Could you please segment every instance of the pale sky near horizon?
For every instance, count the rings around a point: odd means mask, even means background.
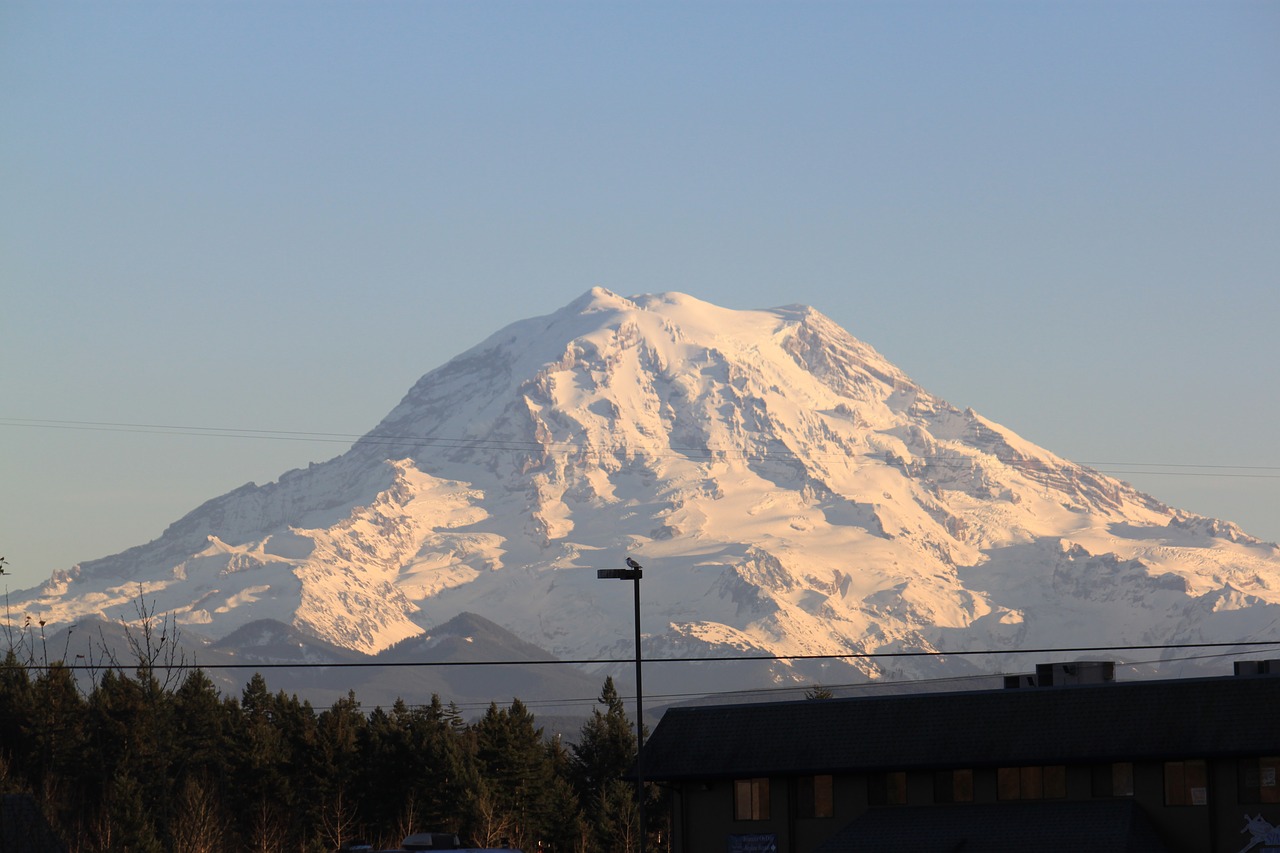
[[[596,284],[624,295],[674,290],[731,308],[813,304],[938,396],[991,418],[1063,457],[1115,474],[1171,505],[1233,521],[1264,540],[1280,540],[1280,339],[1280,4],[1265,2],[368,2],[8,2],[0,6],[0,548],[10,565],[0,591],[34,586],[55,571],[145,542],[206,499],[340,453],[346,444],[229,435],[234,430],[360,434],[374,427],[421,375],[512,321],[557,310]],[[144,433],[89,424],[155,424],[220,431]]]

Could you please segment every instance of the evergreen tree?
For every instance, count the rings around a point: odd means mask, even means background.
[[[31,685],[29,710],[26,724],[19,727],[27,742],[28,780],[47,814],[64,819],[71,817],[79,811],[84,789],[82,776],[85,771],[86,708],[70,670],[59,662],[46,667]]]
[[[587,795],[597,792],[605,782],[620,779],[635,763],[637,751],[636,731],[628,718],[621,698],[618,694],[612,678],[607,677],[597,702],[606,709],[593,708],[591,718],[583,725],[578,743],[572,747],[573,756],[572,771],[580,793]]]
[[[593,709],[592,716],[583,726],[578,744],[573,747],[572,778],[584,810],[586,821],[598,850],[634,850],[638,817],[634,784],[622,782],[622,777],[633,767],[637,753],[636,732],[627,717],[623,704],[611,677],[606,679],[598,701],[606,710]]]
[[[317,737],[321,759],[315,779],[320,796],[319,805],[326,844],[332,848],[338,848],[362,833],[359,828],[365,823],[359,809],[359,769],[363,759],[362,749],[368,742],[368,724],[353,690],[346,698],[337,700],[330,709],[318,716]]]
[[[379,706],[370,714],[366,731],[366,742],[361,751],[364,758],[359,766],[359,789],[365,793],[367,818],[373,827],[389,827],[397,824],[408,803],[413,803],[415,815],[414,791],[420,758],[412,739],[409,711],[403,700],[397,699],[389,714]]]
[[[413,738],[420,758],[422,771],[417,788],[417,801],[421,806],[426,825],[437,826],[450,831],[462,831],[469,809],[469,800],[479,784],[480,771],[472,737],[456,706],[443,706],[439,696],[433,694],[430,706],[414,709],[411,714]]]
[[[815,683],[805,692],[805,698],[811,700],[822,700],[834,698],[833,692],[828,688],[822,685]]]
[[[163,853],[164,847],[160,844],[151,812],[140,783],[123,768],[117,771],[104,790],[97,833],[98,849],[105,853]]]
[[[234,769],[236,784],[231,798],[233,812],[249,822],[241,834],[254,840],[245,842],[254,849],[266,849],[278,838],[318,838],[322,797],[318,787],[321,775],[315,716],[311,706],[283,693],[271,695],[261,674],[255,673],[242,692],[239,718],[241,730],[237,739]]]
[[[175,767],[175,781],[180,784],[188,778],[198,779],[203,787],[225,778],[230,768],[234,750],[233,733],[237,717],[234,707],[221,697],[215,685],[201,669],[191,670],[172,698],[174,729]]]
[[[512,826],[512,844],[523,849],[532,848],[555,833],[556,819],[551,794],[552,767],[547,755],[541,729],[535,727],[534,718],[520,700],[515,699],[509,709],[500,710],[492,703],[485,715],[474,727],[477,755],[485,784],[481,791],[488,799],[482,803],[492,816],[491,823],[507,822]]]
[[[236,751],[235,736],[236,707],[222,699],[214,685],[201,669],[190,671],[172,698],[173,714],[173,754],[170,779],[171,819],[169,830],[170,848],[195,853],[220,849],[230,834],[230,822],[226,812],[227,788]]]
[[[40,666],[38,677],[10,651],[0,671],[0,789],[45,792],[45,802],[59,806],[48,814],[74,850],[143,853],[162,849],[194,853],[234,850],[321,853],[360,836],[392,846],[407,834],[429,830],[454,831],[473,842],[572,853],[634,850],[639,832],[631,785],[621,779],[635,759],[635,736],[612,680],[605,681],[599,704],[572,749],[546,739],[528,709],[517,699],[505,710],[493,703],[480,721],[467,726],[457,708],[434,696],[428,706],[411,707],[401,701],[365,716],[353,691],[320,715],[296,696],[270,692],[260,673],[250,678],[239,699],[222,697],[202,670],[192,669],[173,692],[155,677],[159,666],[139,666],[135,678],[113,665],[84,698],[67,666]]]
[[[558,853],[573,853],[587,849],[590,835],[577,792],[572,781],[573,757],[558,735],[547,744],[547,754],[552,770],[552,780],[548,798],[552,812],[558,817],[549,831],[548,844],[549,849]]]
[[[160,809],[148,810],[144,805],[146,794],[156,792],[143,789],[143,779],[155,781],[154,749],[149,742],[152,737],[159,737],[155,721],[140,685],[134,680],[114,669],[107,669],[90,695],[88,705],[88,725],[91,736],[88,743],[86,769],[92,776],[87,782],[95,792],[100,816],[98,834],[107,848],[114,849],[121,836],[136,844],[142,838],[155,839],[154,827],[143,830],[141,823],[150,821],[149,813],[158,816]],[[159,778],[159,792],[163,793],[166,775],[162,772]]]
[[[0,779],[0,792],[29,790],[31,783],[28,771],[37,766],[32,755],[35,751],[33,740],[23,731],[31,724],[35,707],[31,682],[26,666],[18,657],[11,646],[0,665],[0,760],[7,771]]]
[[[285,826],[289,838],[303,840],[313,846],[318,844],[322,835],[322,816],[328,789],[325,784],[326,765],[324,752],[321,747],[317,716],[309,701],[300,701],[297,696],[278,691],[272,699],[271,716],[280,735],[282,765],[280,776],[286,780],[288,798],[282,802],[287,808]]]
[[[34,706],[33,691],[26,665],[20,660],[11,646],[0,665],[0,793],[31,791],[30,771],[35,767],[33,742],[26,731],[32,719]]]

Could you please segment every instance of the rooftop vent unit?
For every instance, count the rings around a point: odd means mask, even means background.
[[[1115,663],[1111,661],[1079,661],[1075,662],[1038,664],[1034,675],[1029,674],[1009,675],[1005,676],[1004,683],[1006,689],[1109,683],[1115,681]]]
[[[1280,659],[1272,659],[1268,660],[1238,661],[1234,662],[1234,672],[1235,676],[1273,674],[1280,675]]]
[[[451,833],[429,832],[410,834],[402,840],[401,847],[407,851],[452,850],[459,850],[463,848],[457,835]]]

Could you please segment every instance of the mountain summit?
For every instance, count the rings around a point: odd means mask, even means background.
[[[563,658],[630,657],[631,589],[598,581],[594,571],[634,556],[645,566],[643,617],[645,657],[817,654],[1239,641],[1280,636],[1280,550],[1224,522],[1179,511],[1119,481],[1056,456],[970,410],[962,411],[931,395],[868,346],[810,307],[732,311],[677,293],[623,297],[597,287],[555,313],[515,323],[422,377],[393,411],[340,457],[214,498],[177,521],[153,542],[64,571],[10,601],[15,611],[57,623],[96,613],[113,618],[132,613],[139,591],[182,624],[219,639],[258,619],[275,619],[337,646],[373,654],[468,612],[480,614]],[[662,684],[742,683],[746,669],[660,664]],[[924,659],[876,658],[853,663],[867,676],[929,671]],[[832,679],[840,669],[777,663],[765,666],[773,678]],[[989,672],[1007,658],[976,662],[975,669]]]

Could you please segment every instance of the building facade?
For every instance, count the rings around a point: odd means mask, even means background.
[[[845,851],[1040,851],[1073,850],[1169,853],[1280,853],[1280,665],[1255,662],[1237,667],[1237,675],[1212,678],[1115,683],[1105,662],[1039,667],[1035,676],[1006,679],[1007,689],[669,709],[643,750],[645,778],[666,784],[672,794],[672,850],[682,853],[838,853]]]

